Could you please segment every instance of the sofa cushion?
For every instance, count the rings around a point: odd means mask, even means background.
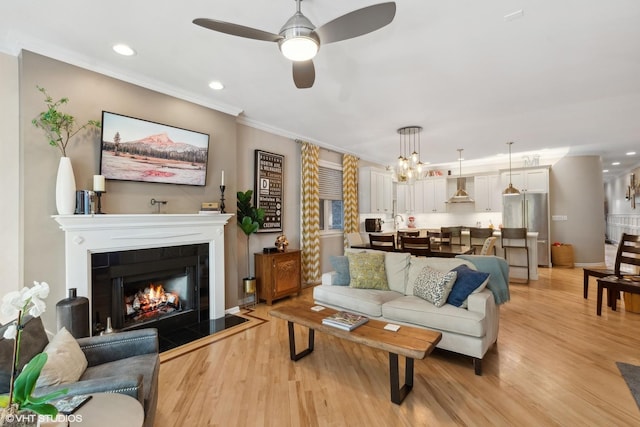
[[[349,285],[351,288],[389,290],[386,274],[385,265],[385,252],[373,253],[368,253],[347,253],[347,257],[349,261],[349,271],[351,279]]]
[[[87,360],[76,340],[67,330],[64,326],[54,337],[50,343],[44,349],[48,356],[47,360],[36,383],[36,387],[40,387],[75,382],[80,378],[87,366]]]
[[[330,262],[336,273],[335,277],[332,284],[338,286],[348,286],[350,282],[349,263],[347,256],[330,256]]]
[[[482,313],[466,310],[446,304],[439,308],[428,302],[416,296],[404,296],[388,302],[383,305],[382,312],[384,318],[389,321],[396,321],[416,325],[430,329],[481,338],[486,335],[488,320],[484,317]]]
[[[457,274],[456,280],[446,302],[455,306],[466,308],[466,301],[469,295],[474,292],[478,292],[483,289],[487,284],[489,276],[489,273],[472,270],[467,266],[463,264],[453,269]]]
[[[385,267],[388,285],[391,290],[404,294],[406,286],[405,286],[407,278],[410,258],[410,253],[390,252],[385,252]]]
[[[353,311],[364,314],[371,317],[378,317],[382,316],[382,308],[383,304],[403,296],[403,294],[393,291],[385,291],[370,289],[358,289],[347,287],[324,285],[314,286],[313,293],[314,301],[320,304],[324,304],[341,308],[348,311]]]
[[[35,318],[25,315],[24,320],[25,325],[21,336],[19,368],[20,369],[37,354],[43,351],[48,342],[48,338],[41,320],[39,317]],[[4,393],[8,392],[10,388],[11,368],[13,352],[14,340],[2,338],[4,333],[11,323],[0,327],[0,393]]]
[[[421,257],[411,256],[406,285],[405,295],[414,295],[413,285],[424,267],[428,266],[436,270],[443,272],[447,272],[460,265],[464,264],[475,270],[476,269],[472,262],[456,258]]]
[[[445,304],[448,296],[455,282],[457,273],[455,271],[441,272],[426,265],[413,283],[414,295],[433,303],[436,307],[440,307]]]

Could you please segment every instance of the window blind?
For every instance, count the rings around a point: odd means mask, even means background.
[[[335,169],[319,166],[319,187],[320,199],[331,200],[342,200],[342,171]]]

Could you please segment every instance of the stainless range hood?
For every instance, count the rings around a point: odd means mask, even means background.
[[[474,203],[474,201],[469,195],[465,189],[466,187],[466,178],[457,178],[457,189],[455,193],[446,203]]]
[[[459,178],[457,178],[457,190],[453,196],[446,203],[474,203],[474,201],[465,190],[466,186],[466,178],[462,178],[462,167],[461,169],[462,153],[463,149],[458,149],[459,155]]]

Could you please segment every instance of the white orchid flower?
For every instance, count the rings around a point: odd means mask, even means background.
[[[9,318],[13,318],[17,317],[19,309],[20,311],[24,304],[21,292],[17,291],[13,291],[5,295],[2,300],[2,304],[0,309],[3,315]]]
[[[3,335],[3,338],[8,340],[16,338],[17,330],[15,323],[9,326],[8,326]]]

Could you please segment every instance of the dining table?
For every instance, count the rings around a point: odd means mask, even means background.
[[[459,245],[455,244],[451,245],[447,245],[439,244],[440,245],[435,245],[430,248],[429,256],[438,257],[448,258],[452,258],[458,255],[467,254],[473,254],[475,249],[467,245]],[[370,244],[366,243],[364,244],[360,244],[352,245],[351,248],[356,249],[368,249],[381,250],[377,248],[372,248]],[[401,252],[403,251],[397,248],[393,252]]]

